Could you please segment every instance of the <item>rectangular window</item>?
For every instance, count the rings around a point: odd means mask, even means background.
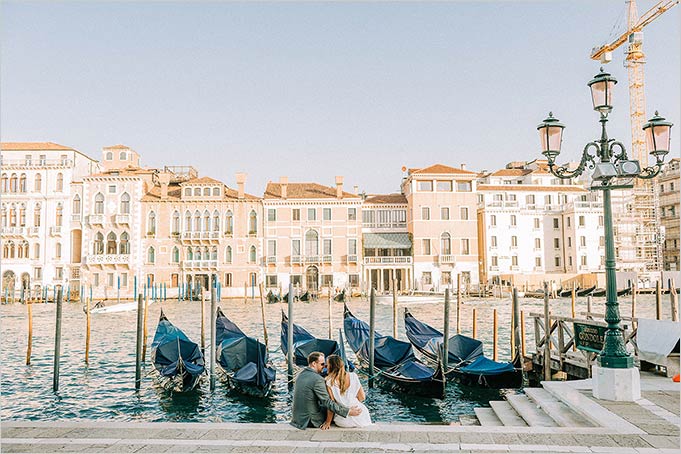
[[[604,218],[603,216],[599,216],[598,220],[598,224],[600,227],[604,226]]]
[[[518,247],[518,237],[516,236],[512,236],[511,239],[511,247],[516,248]]]
[[[120,278],[120,284],[122,288],[127,288],[128,284],[128,274],[126,273],[121,273]]]
[[[535,257],[535,265],[536,267],[540,267],[542,266],[542,262],[541,257]]]
[[[490,225],[492,226],[496,226],[497,224],[497,222],[496,215],[491,215],[490,218]]]
[[[291,275],[291,282],[294,286],[295,287],[300,287],[298,286],[302,285],[302,275],[296,274],[298,275]]]
[[[277,275],[266,275],[266,287],[277,287],[278,283],[277,279]]]
[[[491,256],[491,266],[496,267],[498,266],[498,257],[496,256]]]
[[[512,261],[512,266],[518,266],[518,256],[514,255],[511,257]]]
[[[377,215],[378,213],[378,227],[390,227],[391,223],[391,211],[389,210],[378,210]]]
[[[100,277],[99,273],[94,273],[93,276],[93,283],[95,287],[99,287],[100,283]]]
[[[530,205],[534,205],[535,203],[535,196],[533,195],[527,195],[526,198],[526,204]]]
[[[567,219],[567,227],[571,227],[571,219],[569,216]]]
[[[447,207],[442,207],[441,210],[441,220],[448,220],[450,219],[449,214],[449,208]]]
[[[511,215],[510,218],[510,225],[512,226],[516,226],[517,224],[517,219],[516,215]]]
[[[580,260],[581,264],[581,266],[587,266],[587,257],[586,255],[582,255]]]
[[[460,219],[463,220],[469,220],[469,211],[468,207],[461,207],[460,210]]]
[[[116,186],[114,185],[109,185],[108,188],[108,193],[113,194],[117,193],[116,192]]]
[[[300,256],[301,254],[301,240],[297,239],[293,239],[292,241],[291,254],[293,256]]]
[[[540,249],[541,247],[541,239],[539,238],[535,238],[534,243],[535,250],[536,249]]]
[[[326,255],[331,255],[332,253],[332,240],[330,239],[324,239],[323,242],[323,254]]]
[[[41,280],[42,278],[42,269],[41,267],[38,267],[34,268],[34,279],[37,280]]]
[[[332,220],[331,219],[331,208],[323,208],[323,220],[328,221]]]
[[[600,247],[604,247],[605,245],[605,238],[604,236],[600,236],[599,239],[599,245]],[[676,240],[673,241],[676,243]],[[677,246],[675,245],[674,245],[675,247]]]
[[[436,184],[437,184],[437,191],[440,192],[452,192],[453,185],[451,180],[438,180]]]
[[[363,217],[362,221],[364,225],[367,225],[372,226],[375,222],[375,212],[372,210],[363,210],[362,213],[362,217]]]
[[[451,283],[451,272],[449,271],[443,271],[442,273],[441,282],[442,284],[447,285]]]
[[[560,249],[560,239],[558,238],[554,238],[554,249]]]
[[[572,256],[569,256],[568,259],[568,266],[571,267],[572,267],[573,263]]]
[[[553,218],[553,228],[555,229],[559,229],[559,219],[557,218]]]
[[[417,182],[417,185],[418,191],[427,192],[431,192],[433,189],[433,182],[431,181],[424,181],[422,180]]]
[[[314,208],[308,208],[308,213],[307,217],[308,221],[315,221],[316,219],[316,209]]]
[[[568,237],[567,240],[567,245],[568,247],[572,247],[571,237]]]
[[[292,209],[292,220],[295,221],[300,221],[300,209]]]
[[[580,247],[586,247],[586,237],[584,236],[580,236]]]
[[[277,247],[276,240],[268,240],[267,245],[267,253],[268,257],[276,257],[277,254],[276,245]]]
[[[107,286],[112,287],[114,286],[114,273],[107,273]]]
[[[422,207],[421,209],[422,215],[422,219],[425,220],[430,220],[430,211],[429,207]]]
[[[348,239],[348,254],[351,255],[356,255],[357,253],[357,239]]]
[[[268,209],[267,217],[269,222],[273,222],[277,220],[276,211],[277,210],[273,208],[269,208],[271,209]]]
[[[538,218],[534,218],[534,229],[539,229],[540,227],[540,219]]]
[[[357,213],[356,208],[348,208],[347,214],[348,213],[347,219],[350,221],[356,221],[357,217]]]
[[[579,216],[579,225],[580,227],[584,227],[585,225],[585,216]]]
[[[326,274],[321,276],[322,278],[322,287],[332,287],[333,285],[333,275],[331,274]]]
[[[545,205],[551,205],[552,201],[552,196],[550,195],[546,195],[544,199],[545,199],[544,201]]]
[[[561,260],[559,256],[556,256],[555,259],[555,266],[558,267],[560,266]]]
[[[422,281],[424,285],[431,285],[432,283],[432,277],[431,272],[423,272],[422,275]]]
[[[423,239],[422,242],[422,254],[425,255],[431,255],[430,240],[431,239]]]
[[[224,283],[225,287],[232,287],[233,283],[232,277],[232,273],[225,273],[224,278]]]
[[[497,237],[495,236],[491,236],[490,243],[491,247],[497,247]]]
[[[58,280],[62,280],[64,276],[63,275],[63,268],[61,267],[56,267],[55,269],[56,275],[56,279]]]
[[[458,182],[457,183],[457,191],[460,192],[472,192],[472,182],[470,181],[460,181]]]
[[[464,255],[469,255],[470,253],[470,244],[469,239],[462,239],[461,242],[461,254]]]
[[[351,287],[359,287],[359,275],[357,274],[350,274],[349,277],[349,283]]]

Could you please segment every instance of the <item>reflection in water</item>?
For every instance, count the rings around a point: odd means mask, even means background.
[[[201,402],[204,396],[204,390],[197,388],[189,392],[179,393],[165,390],[160,386],[153,386],[159,399],[159,405],[170,421],[180,421],[191,420],[195,418],[199,412]]]

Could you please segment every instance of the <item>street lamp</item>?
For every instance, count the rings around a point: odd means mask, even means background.
[[[579,176],[588,169],[593,171],[591,190],[603,190],[606,286],[606,309],[605,320],[607,324],[603,348],[598,357],[598,366],[594,366],[594,397],[609,400],[635,400],[640,398],[640,379],[637,371],[633,366],[633,359],[626,349],[620,326],[620,317],[617,295],[615,265],[616,265],[611,203],[611,189],[633,188],[633,178],[652,179],[663,169],[665,156],[669,153],[672,124],[657,114],[643,126],[648,151],[655,159],[655,163],[642,169],[639,162],[628,158],[624,144],[608,137],[606,131],[607,116],[612,110],[612,97],[616,79],[602,69],[587,85],[590,87],[594,110],[600,113],[601,139],[587,143],[578,166],[573,169],[555,164],[555,160],[560,153],[564,127],[551,113],[537,128],[540,134],[542,153],[547,159],[550,172],[558,178],[569,179]],[[632,380],[626,385],[625,377]]]

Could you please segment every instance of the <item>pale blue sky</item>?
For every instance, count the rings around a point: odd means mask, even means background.
[[[234,187],[234,172],[248,172],[247,192],[261,196],[267,182],[288,174],[291,181],[314,181],[333,186],[335,175],[345,175],[348,190],[356,184],[368,192],[398,191],[402,166],[421,167],[438,162],[455,166],[465,163],[471,170],[499,169],[512,160],[529,160],[539,156],[536,126],[551,110],[567,126],[561,160],[576,159],[585,143],[599,136],[596,112],[592,112],[587,82],[598,72],[599,64],[588,58],[590,49],[608,38],[616,22],[625,23],[625,0],[507,1],[424,3],[35,2],[2,2],[1,133],[2,141],[51,141],[68,145],[99,159],[102,147],[122,142],[141,153],[144,166],[189,165]],[[647,117],[656,109],[676,125],[672,147],[678,155],[681,120],[681,7],[676,7],[645,28]],[[607,68],[619,81],[609,134],[630,145],[627,75],[620,48]],[[640,15],[656,2],[639,0]]]

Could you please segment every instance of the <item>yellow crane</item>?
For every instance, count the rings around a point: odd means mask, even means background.
[[[630,110],[632,134],[632,158],[639,160],[643,168],[647,165],[648,159],[645,149],[645,141],[642,126],[646,120],[645,109],[644,80],[643,64],[645,63],[645,56],[643,52],[643,28],[659,17],[674,6],[679,3],[679,0],[662,0],[657,3],[639,18],[635,0],[627,0],[628,13],[627,30],[610,42],[601,46],[593,48],[591,54],[591,59],[599,60],[603,63],[612,62],[612,51],[626,42],[628,43],[625,49],[625,65],[628,69],[628,75],[630,98]]]

